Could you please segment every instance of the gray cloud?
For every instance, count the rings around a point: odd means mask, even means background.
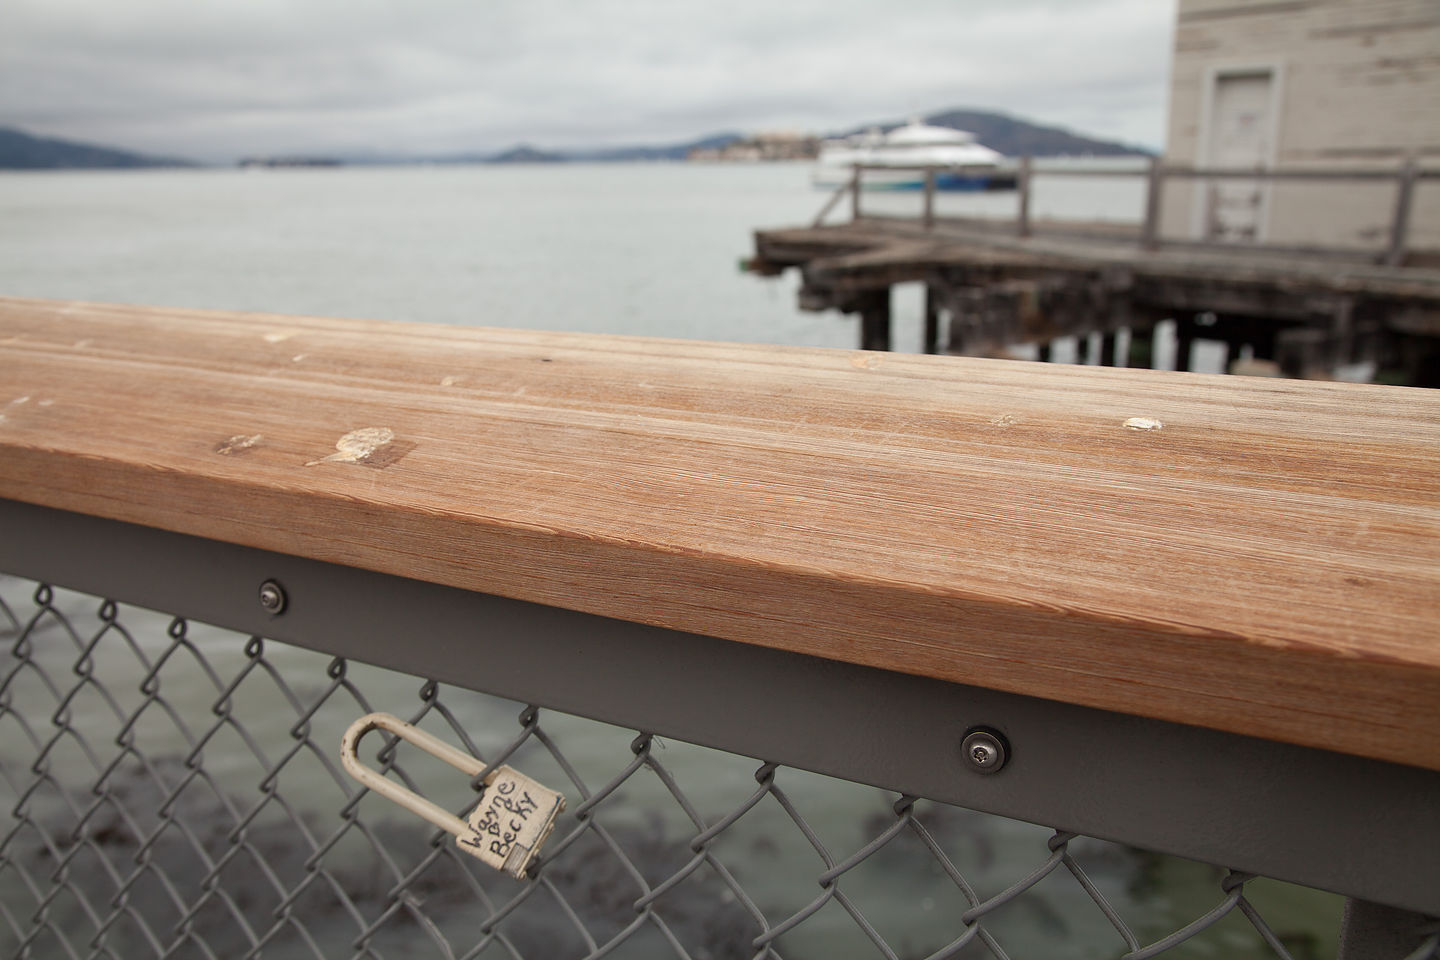
[[[721,129],[828,128],[954,106],[992,108],[1105,136],[1158,145],[1162,139],[1173,3],[1169,0],[901,0],[775,0],[587,2],[583,0],[410,0],[8,0],[0,9],[0,123],[144,150],[219,159],[252,152],[374,149],[413,152],[491,150],[523,140],[553,147],[683,139]]]

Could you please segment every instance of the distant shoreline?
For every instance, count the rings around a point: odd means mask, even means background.
[[[202,162],[176,157],[156,156],[100,145],[36,136],[17,129],[0,127],[0,170],[207,168],[266,168],[480,164],[528,164],[699,162],[736,162],[725,158],[726,148],[756,144],[756,150],[734,149],[737,161],[767,163],[800,162],[811,159],[792,143],[806,144],[871,128],[885,130],[900,124],[893,120],[827,133],[718,133],[681,143],[588,148],[549,149],[523,143],[499,151],[407,156],[359,153],[286,151],[274,153],[248,153],[234,160]],[[952,109],[923,116],[926,123],[970,131],[983,144],[1007,156],[1108,158],[1153,156],[1156,152],[1136,145],[1100,139],[990,111]],[[764,149],[772,141],[783,141],[793,148]]]

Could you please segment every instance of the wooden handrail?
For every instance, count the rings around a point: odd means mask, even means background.
[[[1421,390],[950,358],[0,299],[0,497],[833,659],[1440,769],[1440,394]]]
[[[1406,174],[1404,166],[1392,168],[1353,168],[1261,167],[1255,168],[1201,167],[1161,163],[1164,177],[1264,180],[1328,180],[1395,181]],[[1136,178],[1149,176],[1149,164],[1132,168],[1073,165],[1058,166],[1036,165],[1031,157],[1017,158],[1015,169],[1025,160],[1031,159],[1033,176],[1121,177]],[[987,165],[887,164],[857,164],[861,170],[900,170],[914,172],[993,169]],[[1416,180],[1440,179],[1440,168],[1417,167],[1413,175]]]
[[[1036,167],[1028,154],[1019,158],[1015,167],[1017,197],[1016,234],[1023,239],[1031,235],[1030,194],[1034,177],[1067,176],[1094,177],[1143,177],[1147,179],[1145,210],[1140,237],[1141,247],[1151,251],[1162,245],[1159,225],[1162,190],[1166,178],[1316,181],[1330,180],[1391,181],[1398,185],[1386,249],[1371,254],[1377,262],[1393,267],[1404,265],[1415,183],[1428,179],[1440,179],[1440,168],[1420,168],[1413,154],[1397,169],[1372,168],[1364,169],[1287,167],[1237,168],[1210,168],[1165,164],[1156,156],[1145,168],[1117,169],[1110,167]],[[926,231],[934,230],[936,219],[934,196],[936,172],[983,168],[932,164],[897,165],[893,164],[854,164],[851,181],[840,189],[852,192],[852,219],[859,219],[860,178],[865,170],[923,172],[925,176],[924,199],[920,219]],[[838,200],[838,190],[817,216],[812,225],[819,226]],[[1234,243],[1206,240],[1204,246],[1233,249]],[[1345,250],[1350,254],[1365,252]]]
[[[853,173],[852,180],[848,180],[836,188],[825,204],[813,219],[812,226],[818,227],[822,225],[825,219],[839,203],[841,199],[853,190]]]
[[[1395,181],[1406,176],[1406,164],[1398,168],[1384,169],[1306,168],[1302,167],[1232,168],[1206,168],[1177,165],[1164,165],[1163,170],[1165,177],[1211,179],[1283,180]],[[1440,169],[1417,169],[1413,172],[1416,179],[1440,179]],[[1047,175],[1057,171],[1045,170]]]
[[[1159,226],[1163,193],[1163,171],[1159,158],[1152,158],[1146,173],[1147,181],[1144,218],[1142,222],[1141,237],[1141,246],[1148,250],[1155,250],[1159,243]]]

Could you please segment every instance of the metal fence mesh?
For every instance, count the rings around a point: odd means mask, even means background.
[[[0,577],[0,637],[7,649],[0,689],[0,801],[0,953],[22,957],[812,957],[970,957],[1329,956],[1341,905],[1329,895],[678,743],[437,683],[15,579]],[[567,795],[570,804],[526,881],[511,880],[456,849],[449,837],[350,780],[337,760],[341,733],[355,717],[376,710],[390,711],[490,763],[508,763]],[[361,744],[367,762],[451,810],[464,813],[479,801],[479,783],[378,731]],[[1435,935],[1414,956],[1436,956]]]

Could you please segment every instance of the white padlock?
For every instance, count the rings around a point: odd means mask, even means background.
[[[565,808],[564,796],[504,764],[487,774],[481,799],[469,816],[468,822],[362,763],[357,754],[359,739],[372,729],[383,729],[474,778],[486,769],[486,764],[389,713],[371,713],[355,721],[342,737],[341,758],[345,770],[360,783],[456,837],[457,846],[493,867],[521,879]]]

